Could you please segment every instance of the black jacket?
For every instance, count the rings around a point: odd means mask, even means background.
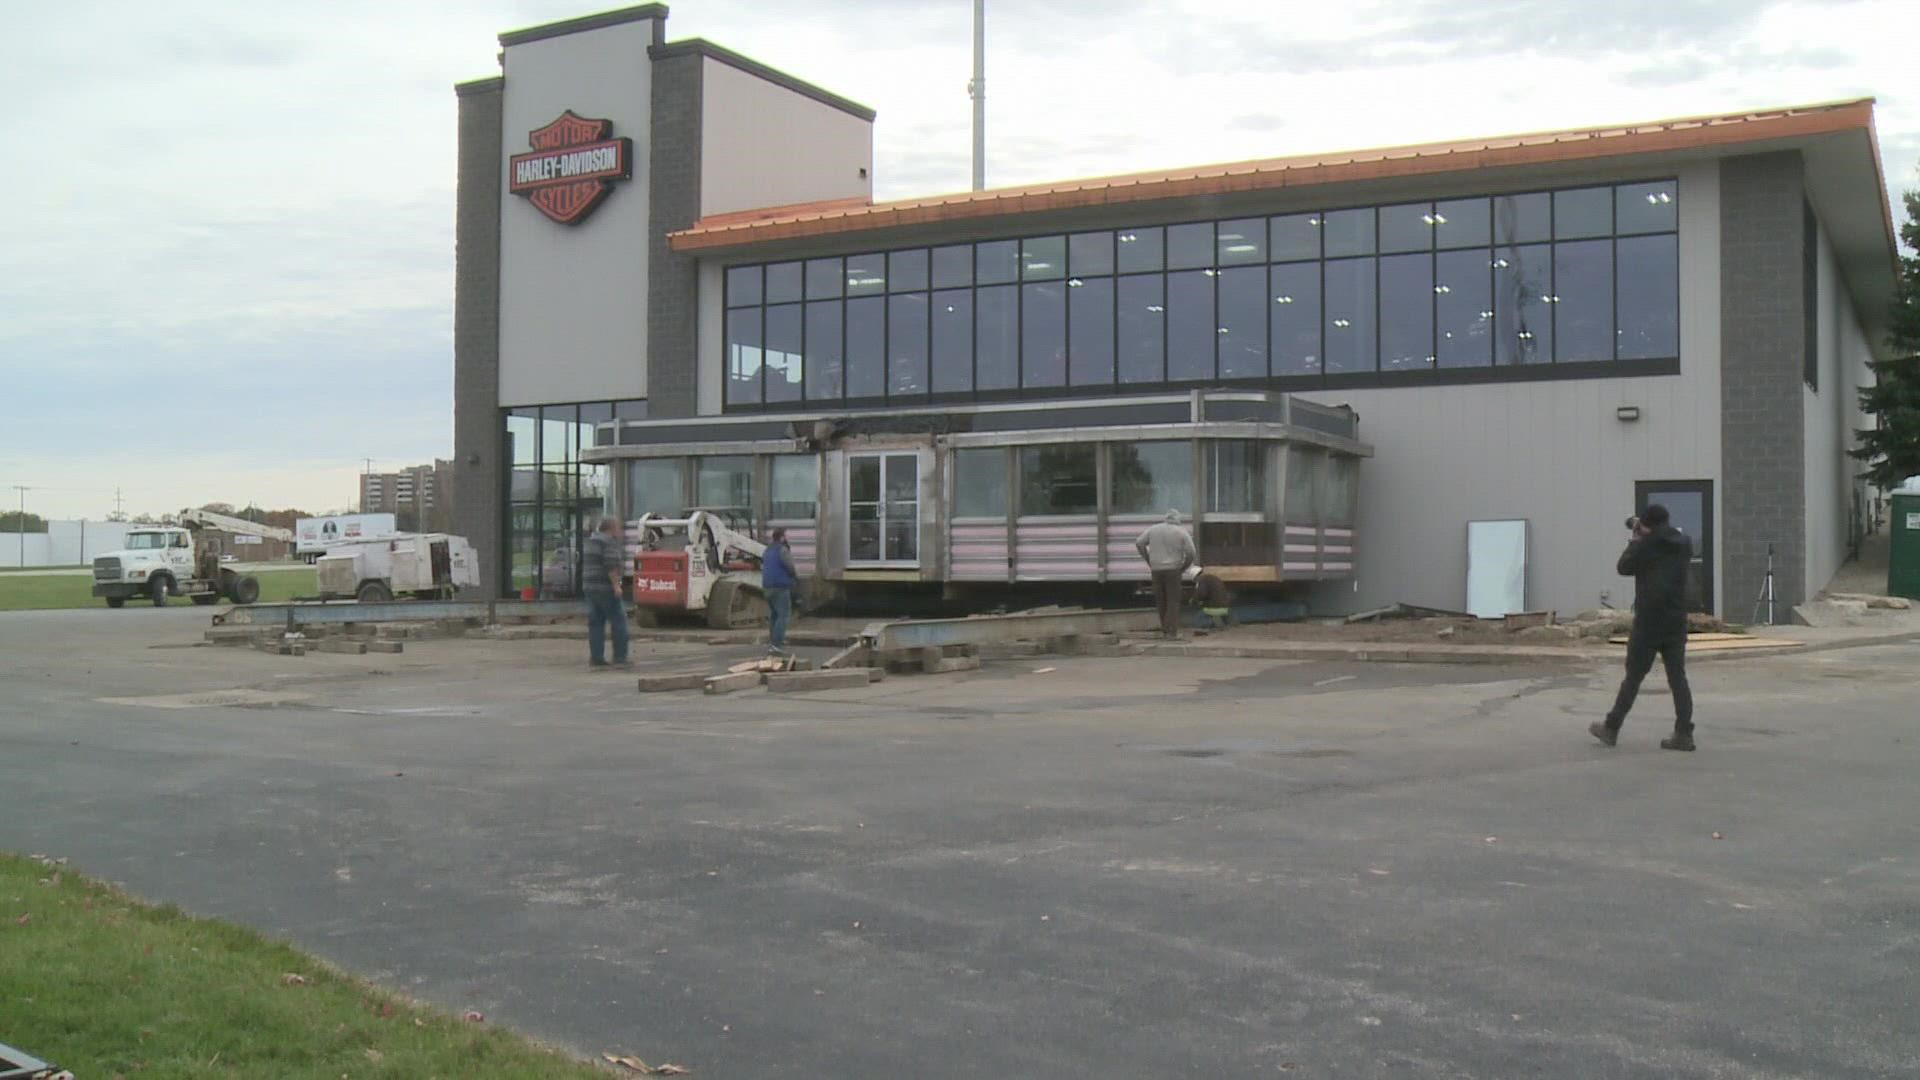
[[[1617,563],[1618,574],[1635,577],[1634,613],[1642,618],[1683,617],[1689,608],[1688,588],[1692,543],[1684,534],[1669,525],[1662,525],[1646,536],[1632,540]]]

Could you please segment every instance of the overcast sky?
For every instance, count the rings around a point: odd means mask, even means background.
[[[28,510],[56,517],[104,516],[120,487],[129,513],[211,502],[348,509],[365,458],[381,471],[451,455],[451,333],[456,81],[496,74],[497,32],[602,10],[595,0],[68,2],[10,6],[8,58],[0,71],[0,503],[12,508],[24,483]],[[1652,119],[1874,95],[1889,188],[1920,187],[1920,80],[1912,61],[1913,1],[1640,0],[989,0],[989,184],[998,185],[1288,154]],[[704,37],[877,108],[875,194],[882,199],[962,189],[968,184],[970,0],[683,0],[670,6],[669,38]]]

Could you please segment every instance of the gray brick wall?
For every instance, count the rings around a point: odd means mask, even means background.
[[[1722,614],[1745,621],[1763,582],[1769,542],[1773,543],[1776,593],[1779,613],[1805,599],[1805,426],[1802,391],[1804,326],[1802,245],[1803,163],[1797,151],[1728,158],[1721,165],[1722,383],[1722,482],[1718,497],[1721,519]]]
[[[651,211],[648,292],[648,410],[651,417],[685,417],[697,412],[697,261],[669,250],[666,234],[689,226],[699,217],[702,86],[702,56],[680,55],[653,59],[648,185]]]
[[[478,557],[483,595],[493,595],[500,590],[503,537],[504,442],[498,404],[500,245],[503,80],[493,79],[459,85],[454,327],[454,530],[472,543]]]

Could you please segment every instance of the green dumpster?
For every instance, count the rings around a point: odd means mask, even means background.
[[[1890,551],[1888,595],[1920,600],[1920,492],[1902,492],[1891,496]]]

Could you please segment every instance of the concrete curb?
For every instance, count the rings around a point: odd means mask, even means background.
[[[1151,642],[1133,646],[1138,655],[1174,657],[1206,657],[1406,663],[1514,664],[1579,664],[1611,660],[1610,654],[1579,650],[1532,647],[1493,647],[1366,643],[1281,642],[1239,645]]]

